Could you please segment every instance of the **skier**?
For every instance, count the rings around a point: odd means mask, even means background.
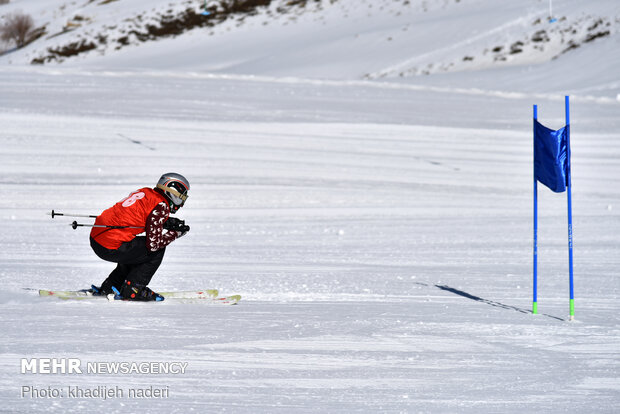
[[[162,261],[166,246],[176,239],[186,234],[190,228],[181,220],[169,216],[183,206],[187,198],[190,187],[188,180],[180,174],[174,173],[162,174],[155,188],[142,188],[131,193],[130,195],[104,211],[97,218],[94,225],[109,226],[123,226],[123,228],[93,227],[90,236],[91,247],[97,256],[106,261],[117,263],[116,267],[99,288],[93,286],[94,294],[106,295],[112,293],[116,293],[126,300],[145,301],[161,301],[165,298],[147,287]],[[146,236],[138,236],[141,232],[146,232]]]

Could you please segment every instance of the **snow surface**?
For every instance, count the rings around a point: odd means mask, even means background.
[[[447,1],[410,2],[417,24],[443,36],[415,42],[416,60],[395,40],[378,44],[366,57],[347,37],[355,29],[364,39],[364,47],[403,28],[409,18],[404,3],[342,1],[311,6],[294,21],[282,16],[264,26],[265,12],[247,18],[241,27],[225,22],[205,39],[197,31],[116,51],[101,51],[42,66],[26,65],[52,38],[0,57],[0,173],[4,197],[0,201],[2,268],[0,272],[0,412],[20,413],[243,412],[616,412],[620,402],[620,116],[617,31],[552,59],[529,51],[526,61],[435,72],[428,76],[397,76],[390,69],[410,61],[444,63],[480,52],[483,42],[508,44],[531,35],[533,17],[546,14],[547,2]],[[151,185],[167,170],[183,173],[193,185],[190,198],[179,214],[191,227],[191,233],[171,245],[151,285],[154,290],[218,288],[222,294],[239,293],[244,297],[238,307],[168,302],[153,304],[47,300],[24,288],[77,289],[101,282],[112,268],[91,253],[86,229],[71,230],[68,218],[46,216],[50,210],[94,215],[140,186]],[[539,316],[531,313],[532,243],[532,104],[538,104],[540,121],[554,129],[564,125],[564,94],[571,94],[576,321],[568,322],[568,286],[566,196],[539,187]],[[82,362],[187,362],[184,374],[21,374],[22,358],[78,358]],[[154,1],[81,2],[16,0],[0,7],[0,14],[18,7],[57,16],[48,23],[61,29],[65,16],[79,8],[101,11],[94,24],[106,25],[116,12],[130,14],[156,6]],[[590,15],[618,19],[616,1],[556,1],[553,8],[573,22]],[[69,396],[69,386],[122,388],[126,395],[107,399]],[[128,389],[151,387],[169,390],[167,398],[127,398]],[[25,387],[62,390],[62,398],[37,398],[21,391]],[[315,19],[324,20],[326,30],[317,35]],[[214,52],[206,63],[198,48]],[[272,38],[276,47],[268,49],[261,40]]]

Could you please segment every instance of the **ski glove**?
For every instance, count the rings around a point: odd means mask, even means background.
[[[189,226],[185,224],[185,221],[174,217],[169,217],[167,221],[164,224],[164,229],[172,231],[176,231],[178,233],[178,237],[182,237],[190,230]]]
[[[177,231],[178,235],[178,237],[182,237],[183,236],[189,232],[190,228],[188,225],[182,224],[178,229],[174,230]]]
[[[174,217],[169,217],[167,221],[164,223],[163,228],[167,230],[175,231],[179,231],[180,230],[182,226],[186,226],[184,221]]]

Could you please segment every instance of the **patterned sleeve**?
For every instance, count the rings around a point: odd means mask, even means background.
[[[166,203],[161,202],[153,209],[147,218],[145,228],[146,228],[147,246],[148,249],[153,252],[161,249],[165,247],[173,241],[179,236],[179,233],[175,231],[168,231],[164,232],[163,226],[169,217],[170,211],[169,207]]]

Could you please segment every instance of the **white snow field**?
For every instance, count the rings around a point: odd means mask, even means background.
[[[145,43],[135,42],[117,51],[110,43],[88,53],[39,65],[28,64],[56,42],[67,43],[136,14],[168,5],[157,1],[12,1],[0,7],[0,14],[27,9],[53,34],[78,12],[92,23],[0,56],[0,217],[3,227],[0,237],[0,413],[274,412],[497,413],[615,413],[620,405],[620,71],[620,12],[616,1],[554,1],[560,21],[547,23],[547,1],[321,1],[277,15],[278,2],[244,18]],[[79,289],[101,283],[114,266],[97,258],[89,247],[88,229],[68,226],[74,218],[46,216],[50,211],[95,215],[141,186],[153,186],[163,172],[182,172],[191,182],[190,198],[178,215],[192,227],[188,235],[172,243],[150,286],[157,291],[216,288],[222,293],[244,296],[237,307],[167,300],[160,303],[109,302],[103,299],[68,301],[38,297],[35,289]],[[565,94],[571,95],[571,124],[576,320],[569,322],[566,194],[556,194],[539,184],[539,315],[532,315],[532,105],[538,104],[540,122],[554,129],[563,127]],[[530,38],[543,27],[550,36],[545,49],[524,41],[523,51],[494,60],[484,50]],[[589,29],[600,18],[609,32],[564,53],[560,34],[580,41],[596,33]],[[82,372],[63,373],[50,367],[77,362]],[[23,369],[23,361],[43,363],[44,374]],[[114,373],[105,368],[117,362],[131,369]],[[171,9],[181,9],[193,2],[169,1]]]

